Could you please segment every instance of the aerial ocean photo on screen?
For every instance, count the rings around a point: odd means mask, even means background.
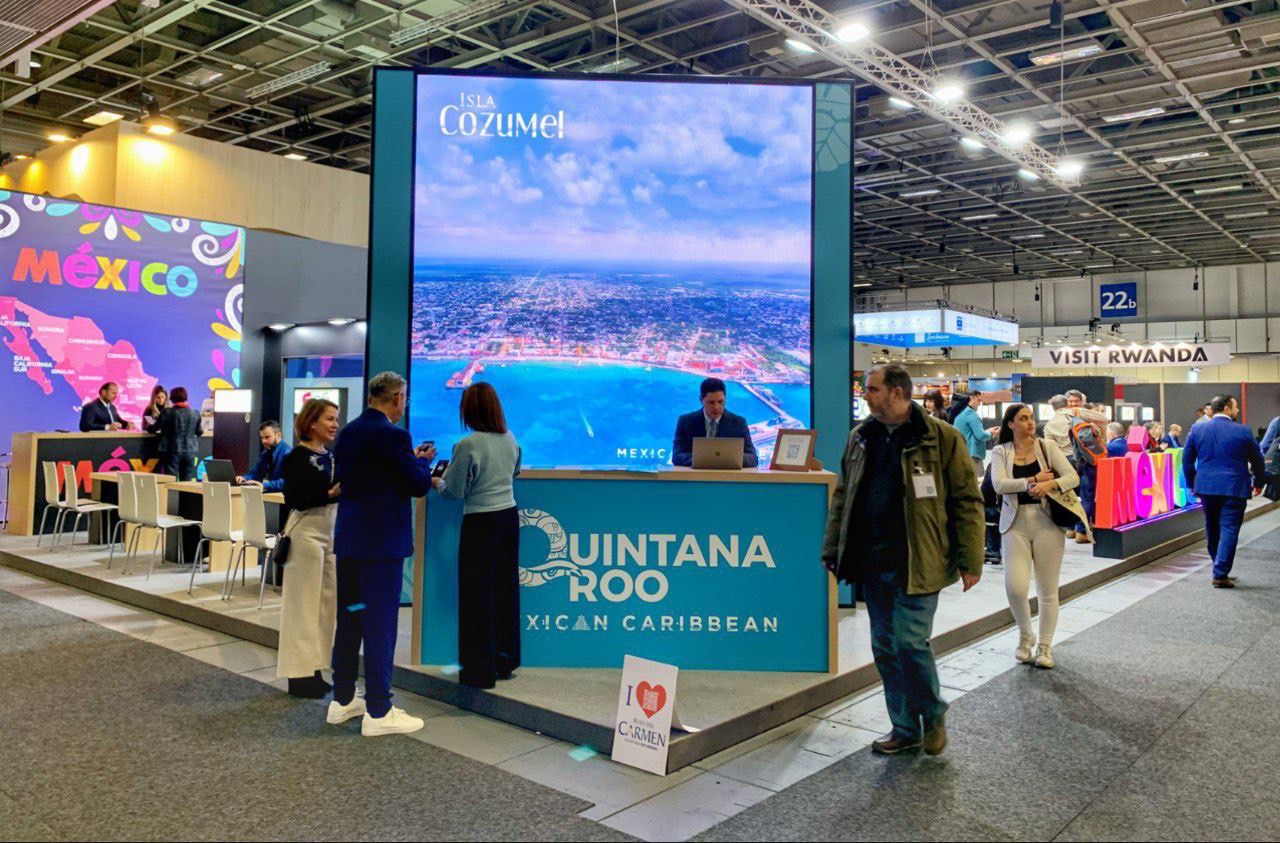
[[[811,89],[791,86],[718,85],[420,76],[418,95],[409,421],[416,439],[435,439],[443,457],[463,434],[457,413],[462,388],[483,379],[497,388],[527,466],[658,468],[669,464],[676,417],[699,408],[698,384],[709,375],[728,383],[727,408],[746,417],[765,465],[779,429],[810,426]]]

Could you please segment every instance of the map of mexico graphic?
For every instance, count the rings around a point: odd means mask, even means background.
[[[94,399],[102,382],[113,381],[121,386],[116,405],[123,417],[138,424],[155,385],[188,387],[196,404],[215,389],[239,386],[246,232],[240,227],[0,190],[0,333],[8,358],[0,360],[0,383],[8,400],[0,421],[0,437],[6,450],[14,431],[76,430],[81,405]]]

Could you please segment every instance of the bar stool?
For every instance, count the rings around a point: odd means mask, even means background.
[[[117,509],[117,505],[94,501],[80,501],[78,493],[78,482],[75,475],[75,466],[69,463],[63,466],[64,476],[64,490],[65,494],[64,509],[61,515],[61,522],[64,529],[66,524],[66,517],[74,512],[75,516],[70,535],[69,547],[74,545],[75,535],[82,517],[102,512],[113,511]],[[62,531],[58,531],[55,537],[53,548],[57,548]]]
[[[227,580],[224,584],[223,600],[229,600],[233,588],[236,569],[240,569],[243,586],[245,582],[245,574],[247,549],[251,547],[257,549],[260,572],[260,609],[262,603],[264,588],[266,567],[273,554],[276,543],[276,536],[267,534],[265,509],[262,487],[254,485],[242,486],[243,522],[242,538],[234,566],[229,567]]]
[[[195,526],[198,522],[180,517],[159,514],[159,501],[160,489],[157,477],[150,473],[138,473],[134,475],[137,524],[139,529],[135,530],[134,543],[138,545],[142,527],[157,530],[157,535],[152,551],[147,574],[147,580],[152,573],[157,558],[163,555],[163,548],[169,530],[191,526]],[[178,542],[179,564],[185,562],[183,543],[180,538]],[[131,559],[127,556],[123,573],[127,575],[131,567]]]
[[[133,472],[119,472],[117,476],[118,496],[119,505],[117,521],[113,526],[109,541],[110,551],[107,568],[110,569],[113,562],[117,532],[120,533],[121,548],[127,560],[129,551],[125,541],[125,524],[137,525],[137,483]],[[129,537],[129,543],[133,545],[137,530],[134,535]]]
[[[47,519],[50,514],[55,514],[54,527],[54,533],[56,537],[62,517],[66,509],[65,502],[59,497],[59,486],[56,463],[52,461],[43,461],[41,465],[44,483],[45,507],[37,537],[37,548],[41,544]]]
[[[200,549],[202,545],[208,544],[211,558],[213,541],[226,541],[236,545],[242,541],[243,532],[231,528],[232,521],[230,483],[204,481],[202,488],[202,502],[201,539],[197,545],[189,584],[188,593],[193,594],[195,574],[201,563]]]

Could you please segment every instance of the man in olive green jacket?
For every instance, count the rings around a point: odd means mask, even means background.
[[[939,754],[947,744],[944,717],[947,706],[940,696],[936,668],[929,640],[940,590],[961,579],[966,592],[980,580],[984,556],[984,505],[965,440],[956,429],[921,411],[911,399],[912,387],[909,373],[902,366],[888,365],[869,371],[864,395],[873,417],[851,431],[842,461],[841,476],[832,500],[823,549],[823,564],[843,581],[859,584],[870,616],[873,654],[881,678],[894,731],[872,745],[875,752],[886,755],[923,747],[929,754]]]

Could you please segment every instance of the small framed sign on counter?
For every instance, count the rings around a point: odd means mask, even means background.
[[[770,470],[811,471],[817,431],[801,429],[783,429],[778,432]]]

